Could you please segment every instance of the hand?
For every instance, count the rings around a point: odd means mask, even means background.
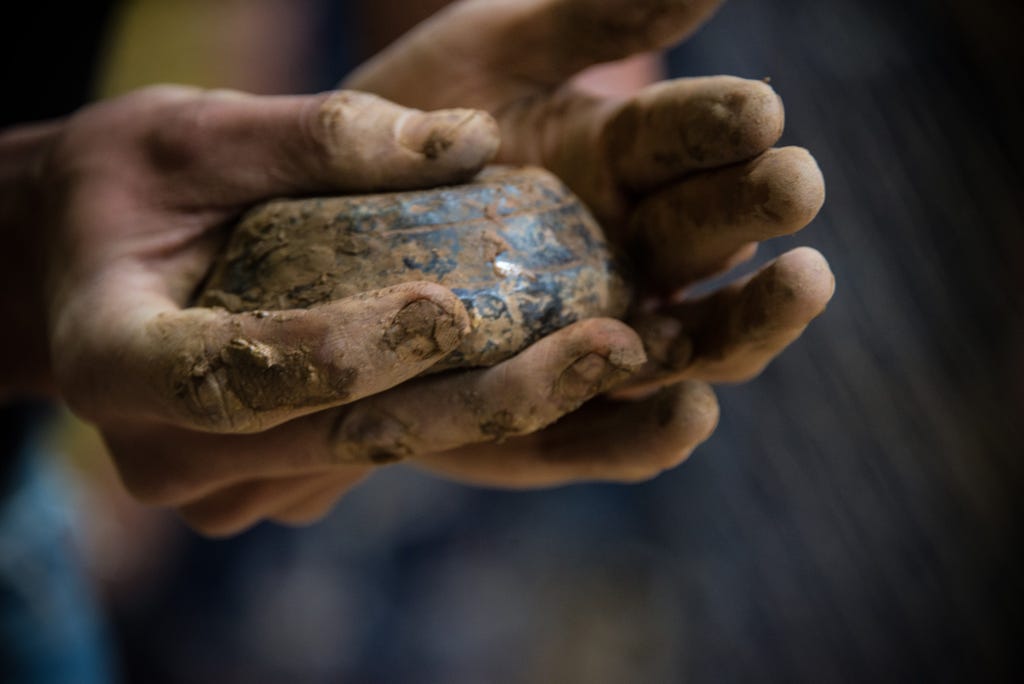
[[[222,449],[217,433],[252,433],[379,392],[418,375],[458,345],[469,326],[466,310],[452,292],[432,283],[410,283],[304,310],[235,315],[187,306],[221,241],[221,229],[252,203],[280,195],[412,188],[461,181],[473,175],[491,158],[498,144],[495,124],[487,114],[463,111],[419,113],[363,93],[333,93],[309,97],[260,98],[234,93],[159,86],[86,108],[65,121],[13,129],[0,134],[0,229],[11,246],[3,255],[3,314],[18,325],[4,340],[0,385],[6,391],[49,390],[60,394],[77,413],[100,426],[127,486],[143,500],[178,505],[198,501],[233,477],[243,455]],[[268,472],[287,471],[305,455],[283,447],[259,462]],[[424,146],[441,133],[453,142],[440,153]],[[159,442],[169,434],[187,435],[180,444]]]
[[[644,315],[638,327],[657,336],[647,344],[654,357],[645,377],[666,382],[690,376],[719,381],[742,381],[755,375],[823,309],[833,290],[833,278],[821,256],[806,248],[783,257],[743,286],[719,294],[713,302],[676,304],[678,291],[751,257],[758,241],[795,232],[811,221],[824,201],[823,181],[813,158],[802,148],[769,149],[783,133],[783,103],[767,83],[726,77],[680,79],[653,85],[624,100],[596,97],[578,88],[572,79],[586,67],[668,47],[689,35],[714,12],[721,0],[463,0],[426,23],[353,73],[344,84],[417,107],[470,106],[492,112],[501,126],[502,143],[497,162],[541,164],[559,175],[592,209],[612,239],[631,254],[645,295],[656,295],[656,316]]]
[[[666,47],[688,36],[717,9],[717,0],[463,0],[426,23],[353,73],[344,85],[417,107],[470,106],[492,112],[501,126],[502,145],[496,161],[543,165],[556,173],[593,209],[611,239],[632,256],[642,289],[631,324],[642,334],[649,361],[617,395],[649,397],[638,405],[598,401],[546,431],[495,445],[419,453],[415,459],[452,477],[486,484],[534,486],[585,478],[638,479],[679,463],[712,430],[718,415],[713,396],[703,381],[738,382],[753,378],[823,310],[835,285],[825,260],[816,251],[802,247],[778,258],[754,276],[701,300],[682,300],[678,294],[695,282],[724,271],[753,256],[758,241],[795,232],[813,219],[824,200],[823,180],[811,155],[799,148],[770,149],[784,130],[782,102],[767,83],[728,77],[681,79],[651,86],[624,100],[596,97],[578,88],[572,79],[587,67]],[[652,390],[685,381],[652,397]]]
[[[496,368],[413,381],[363,400],[316,412],[325,405],[338,405],[376,391],[376,387],[299,409],[290,395],[285,406],[261,403],[271,394],[239,377],[233,386],[262,407],[234,425],[223,425],[239,406],[236,401],[220,412],[221,429],[236,431],[271,427],[260,434],[209,434],[189,429],[197,425],[180,416],[196,412],[173,407],[168,421],[166,389],[107,394],[107,387],[93,390],[108,419],[98,418],[129,488],[144,501],[174,506],[197,528],[211,534],[229,534],[264,518],[300,524],[320,516],[377,462],[409,456],[463,480],[514,486],[538,486],[580,479],[638,480],[679,463],[713,429],[718,414],[713,395],[703,382],[685,381],[638,402],[624,405],[598,400],[547,429],[543,428],[596,394],[617,385],[646,360],[637,334],[616,321],[592,320],[570,326]],[[271,195],[314,191],[288,185],[289,171],[271,174],[278,185],[263,192],[240,193],[236,199],[203,211],[186,211],[188,226],[202,225],[175,249],[158,249],[167,269],[151,279],[165,279],[174,309],[185,302],[215,247],[209,230],[245,205]],[[257,317],[231,317],[219,327],[214,311],[186,310],[183,315],[201,317],[194,332],[230,329],[234,337],[214,337],[207,359],[233,358],[282,369],[279,357],[268,358],[263,347],[234,344],[238,325],[248,338],[255,326],[269,347],[307,350],[300,325],[291,323],[316,312],[272,314],[265,330]],[[733,294],[726,310],[692,308],[698,332],[726,331],[714,336],[726,368],[732,359],[759,358],[739,351],[756,337],[731,324],[747,320],[742,302],[759,302],[745,295],[759,290],[752,286]],[[631,189],[618,216],[613,202],[604,208],[580,178],[548,162],[596,207],[611,235],[625,245],[631,241],[611,227],[627,225],[636,211]],[[659,332],[663,343],[653,351],[685,346],[675,333],[687,330],[685,311],[657,310],[664,320],[640,328]],[[611,103],[565,115],[566,128],[611,130]],[[800,307],[769,307],[786,335],[795,336],[811,315],[784,316]],[[800,259],[822,262],[798,257],[758,283],[799,282],[780,273],[807,273]],[[272,126],[239,127],[225,138],[254,145]],[[494,81],[494,93],[504,88],[530,99],[515,78],[483,74]],[[443,290],[424,285],[431,303],[456,320],[460,314],[445,304]],[[660,384],[679,378],[686,370],[653,368],[644,370]],[[502,151],[504,161],[544,162],[535,153],[510,154],[515,142]],[[435,71],[424,82],[451,86],[452,72]],[[210,165],[201,177],[215,189],[222,171]],[[151,357],[126,365],[145,379]],[[197,190],[192,172],[175,174],[191,194]],[[175,138],[187,149],[203,148],[190,134]],[[501,111],[502,127],[514,133],[516,117]],[[295,375],[282,374],[277,389],[295,388]],[[398,62],[417,81],[415,59]],[[419,372],[420,367],[391,375],[396,383]],[[108,331],[125,320],[112,317],[99,326]],[[770,335],[762,348],[781,347],[778,336]],[[323,341],[327,325],[316,328],[309,337]],[[213,148],[226,137],[221,133],[204,139]],[[324,190],[364,189],[331,182]],[[91,378],[119,378],[118,374],[84,373]],[[115,346],[106,361],[123,360]],[[458,343],[438,345],[437,356]],[[288,328],[288,334],[275,334],[278,322]],[[550,9],[533,2],[540,16]],[[144,396],[160,398],[154,409]],[[203,392],[185,392],[186,397],[202,398]],[[191,398],[185,406],[209,405]],[[811,301],[799,293],[789,301]],[[252,154],[236,147],[233,156]],[[184,345],[183,334],[171,340]]]

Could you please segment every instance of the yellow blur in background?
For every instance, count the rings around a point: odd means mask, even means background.
[[[95,99],[110,98],[154,83],[175,83],[207,88],[229,88],[264,94],[297,92],[308,83],[315,0],[131,0],[123,3],[110,29],[107,46],[95,88]],[[109,601],[130,601],[132,593],[143,590],[152,574],[161,572],[166,558],[172,554],[184,531],[170,513],[140,506],[124,490],[98,432],[64,410],[52,423],[45,438],[50,451],[60,455],[76,495],[76,532],[85,565]]]
[[[261,94],[292,92],[307,85],[306,68],[310,64],[315,0],[132,0],[123,4],[112,31],[97,90],[100,97],[109,97],[155,83],[178,83],[210,88],[233,88]]]

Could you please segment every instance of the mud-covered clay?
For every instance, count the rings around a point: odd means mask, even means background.
[[[621,317],[630,298],[625,279],[598,226],[585,207],[553,175],[537,168],[491,167],[469,184],[428,190],[356,196],[274,201],[253,209],[241,219],[196,304],[223,307],[233,312],[301,308],[404,282],[423,280],[435,281],[453,290],[465,304],[472,320],[472,330],[463,343],[434,369],[492,365],[509,357],[541,337],[580,319],[600,316]]]

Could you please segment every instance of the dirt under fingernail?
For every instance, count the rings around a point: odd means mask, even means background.
[[[402,145],[432,161],[437,159],[454,146],[461,128],[477,117],[477,113],[471,110],[444,110],[410,117],[403,126],[398,139]]]
[[[451,313],[432,301],[423,299],[409,304],[399,311],[386,331],[384,337],[384,342],[403,361],[424,360],[454,348],[461,337],[459,329]]]

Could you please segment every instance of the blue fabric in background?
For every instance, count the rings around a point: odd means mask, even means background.
[[[70,529],[73,507],[69,492],[38,447],[25,443],[48,412],[45,407],[25,402],[0,405],[0,681],[28,684],[55,682],[108,682],[111,674],[102,623],[71,544]],[[81,106],[90,96],[97,57],[115,4],[114,0],[94,0],[78,3],[35,0],[8,4],[0,28],[0,80],[4,85],[4,98],[0,113],[0,128],[63,116]],[[7,335],[20,334],[8,326]]]
[[[110,644],[104,616],[93,596],[93,588],[85,578],[74,544],[74,496],[54,464],[53,457],[30,445],[18,454],[12,462],[8,495],[0,499],[0,681],[24,684],[103,684],[114,681]]]

